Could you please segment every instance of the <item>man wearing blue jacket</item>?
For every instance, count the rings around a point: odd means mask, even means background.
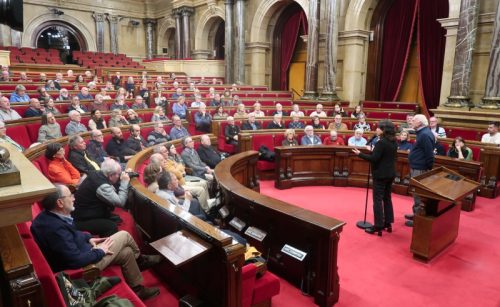
[[[410,176],[414,177],[424,173],[432,169],[434,161],[434,145],[435,141],[433,133],[429,128],[427,118],[422,114],[418,114],[413,117],[412,123],[412,127],[416,132],[416,140],[411,151],[410,152],[408,157],[410,169]],[[420,202],[420,197],[414,195],[413,214],[406,214],[405,217],[407,220],[405,223],[406,226],[413,227],[413,217],[419,206]]]
[[[120,265],[126,282],[143,301],[159,294],[159,288],[146,288],[142,285],[143,279],[140,271],[160,262],[160,256],[151,256],[141,255],[138,246],[128,232],[120,231],[107,238],[92,238],[90,234],[79,231],[74,227],[71,213],[74,209],[74,198],[69,189],[63,185],[56,185],[56,191],[45,198],[41,203],[45,210],[38,215],[32,223],[31,230],[34,238],[54,272],[58,272],[63,270],[80,268],[90,264],[95,264],[101,271],[110,265]]]

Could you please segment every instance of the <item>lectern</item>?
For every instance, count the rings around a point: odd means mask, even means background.
[[[444,167],[439,167],[430,171],[410,179],[410,192],[417,195],[421,198],[420,206],[415,215],[413,232],[411,246],[411,251],[414,255],[414,257],[426,261],[430,260],[454,242],[458,234],[461,204],[461,200],[466,196],[479,187],[479,183],[466,178],[463,176]]]

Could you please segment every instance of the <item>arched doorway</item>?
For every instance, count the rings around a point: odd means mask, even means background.
[[[59,50],[62,62],[65,63],[73,63],[72,56],[71,58],[72,51],[78,50],[88,50],[82,34],[70,25],[63,22],[53,21],[40,25],[38,28],[37,34],[34,36],[36,40],[34,45],[38,48],[53,49]]]
[[[213,46],[214,54],[213,53],[214,59],[216,59],[223,60],[225,56],[225,24],[224,20],[221,19],[223,18],[217,18],[221,20],[219,20],[215,27],[215,32],[213,36]],[[209,42],[212,41],[211,39],[211,35],[209,35]]]
[[[300,5],[296,2],[292,2],[283,10],[277,20],[273,35],[272,48],[272,72],[272,90],[292,90],[298,93],[304,88],[305,64],[306,62],[307,46],[299,36],[307,34],[307,19],[305,13]]]
[[[444,57],[446,33],[437,20],[448,16],[448,0],[425,1],[421,0],[381,0],[374,11],[370,28],[373,32],[373,39],[369,48],[365,99],[372,100],[417,102],[428,109],[436,107],[439,102],[440,88]]]
[[[165,32],[165,33],[161,39],[160,45],[161,55],[163,57],[174,58],[175,56],[175,28],[168,28]]]

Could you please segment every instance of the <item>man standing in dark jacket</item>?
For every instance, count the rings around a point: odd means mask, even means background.
[[[68,161],[82,174],[87,174],[92,171],[96,171],[100,170],[99,164],[91,158],[91,157],[86,151],[86,144],[83,138],[79,135],[75,135],[69,138],[69,146],[70,150],[68,156]]]
[[[217,164],[221,161],[221,157],[220,153],[215,150],[213,146],[211,146],[211,141],[208,135],[202,135],[200,139],[201,140],[201,144],[197,150],[201,160],[211,168],[214,169]]]
[[[70,214],[74,209],[74,197],[66,186],[56,184],[56,191],[45,198],[41,203],[45,210],[38,215],[32,223],[31,230],[34,238],[54,272],[72,269],[77,269],[93,263],[101,271],[110,265],[116,264],[121,266],[124,277],[127,283],[143,301],[160,293],[158,288],[145,288],[142,284],[143,278],[139,270],[148,268],[161,261],[160,256],[151,256],[141,255],[137,245],[128,232],[120,231],[108,238],[92,238],[90,234],[79,231],[73,226],[73,220]]]
[[[432,132],[428,127],[428,119],[422,114],[418,114],[413,117],[412,123],[412,127],[416,132],[416,140],[408,156],[410,171],[410,176],[413,177],[420,175],[432,169],[433,168],[434,158],[435,139]],[[405,217],[407,220],[405,223],[406,226],[413,227],[413,218],[420,204],[420,197],[414,194],[413,214],[406,214]]]
[[[373,198],[374,222],[374,226],[365,229],[366,232],[372,234],[376,232],[380,237],[382,234],[382,229],[392,232],[392,224],[394,221],[394,217],[391,194],[392,184],[396,174],[397,145],[396,141],[394,124],[388,120],[384,120],[379,123],[379,128],[383,133],[379,141],[376,143],[372,153],[368,154],[361,153],[357,148],[351,150],[364,160],[370,161],[373,177]]]
[[[111,235],[118,231],[117,225],[120,220],[118,216],[111,214],[115,207],[124,207],[126,203],[128,194],[128,189],[130,178],[126,172],[122,172],[120,164],[114,160],[108,159],[103,162],[101,166],[101,170],[97,172],[90,172],[87,177],[81,184],[75,194],[75,210],[72,215],[75,221],[75,225],[78,229],[88,231],[94,235],[98,235],[103,237]],[[119,182],[118,192],[114,185],[120,181]]]

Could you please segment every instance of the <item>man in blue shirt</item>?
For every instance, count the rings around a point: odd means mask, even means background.
[[[103,270],[110,265],[120,265],[126,282],[143,301],[159,294],[159,288],[146,288],[142,285],[143,279],[140,271],[161,262],[161,256],[152,256],[140,255],[140,251],[137,245],[128,232],[121,231],[107,238],[92,238],[90,234],[79,231],[75,228],[71,214],[74,210],[74,197],[65,185],[56,185],[56,191],[45,198],[41,203],[45,210],[36,217],[32,224],[31,229],[34,238],[54,272],[70,269],[76,269],[94,263],[98,269]]]
[[[176,115],[175,114],[172,118],[174,125],[171,129],[170,134],[170,136],[171,140],[180,139],[184,138],[191,135],[190,134],[185,127],[183,127],[180,117]]]
[[[86,87],[82,87],[80,93],[77,94],[77,97],[81,100],[94,100],[94,97],[89,93],[89,89]]]
[[[348,140],[348,145],[351,146],[364,146],[367,144],[367,140],[363,137],[363,129],[359,128],[355,130],[355,135],[350,137]]]
[[[301,145],[310,145],[308,146],[322,145],[322,142],[320,138],[316,135],[314,135],[314,130],[312,126],[311,125],[307,125],[304,130],[305,134],[301,139]]]

